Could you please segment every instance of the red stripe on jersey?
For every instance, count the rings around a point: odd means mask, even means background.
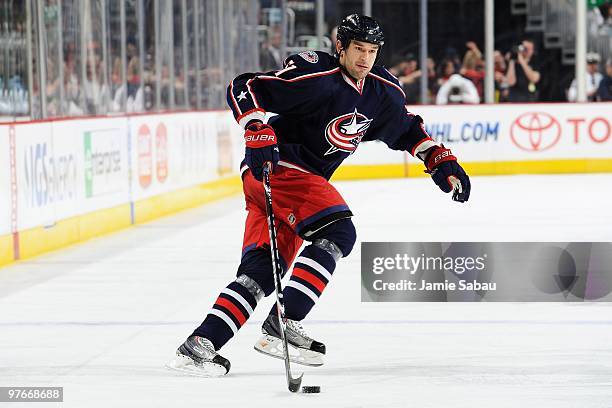
[[[219,297],[215,303],[216,304],[223,307],[232,313],[232,314],[239,322],[241,327],[246,321],[246,318],[237,306],[232,303],[232,302],[225,298]]]
[[[326,285],[320,278],[308,271],[299,267],[295,267],[293,271],[292,275],[303,279],[311,284],[315,287],[321,292],[325,289]]]
[[[406,97],[404,92],[403,89],[396,84],[388,80],[370,72],[368,75],[385,83],[399,90],[405,99],[405,97]]]
[[[340,67],[328,71],[318,72],[304,75],[294,78],[290,79],[286,79],[272,76],[258,76],[253,79],[270,80],[279,80],[285,82],[295,82],[306,79],[333,74],[340,71]]]
[[[248,91],[252,98],[254,104],[256,108],[260,108],[254,93],[252,91],[250,84],[256,77],[250,79],[246,82],[246,86]]]

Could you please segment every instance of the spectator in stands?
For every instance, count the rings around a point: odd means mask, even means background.
[[[96,54],[90,58],[86,66],[86,77],[82,87],[86,111],[89,114],[103,114],[108,112],[111,98],[109,89],[107,84],[104,80],[104,68],[100,56]]]
[[[438,67],[437,72],[437,82],[438,86],[443,85],[450,77],[452,75],[456,72],[455,66],[452,60],[448,59],[444,59]]]
[[[411,53],[406,54],[395,58],[389,70],[390,73],[397,77],[406,95],[406,104],[417,104],[421,102],[420,95],[420,84],[421,72],[418,68],[418,63],[416,57]],[[434,98],[438,88],[435,62],[432,57],[427,57],[427,78],[428,96],[430,100]]]
[[[402,63],[402,69],[397,76],[400,83],[406,95],[406,104],[417,104],[420,100],[420,80],[421,72],[418,68],[418,63],[416,58],[413,53],[409,53],[404,56]]]
[[[45,91],[46,99],[46,114],[49,116],[58,116],[61,114],[60,97],[60,86],[61,86],[58,67],[55,60],[51,57],[47,57],[46,72],[46,87]]]
[[[459,74],[453,74],[440,88],[436,97],[436,104],[442,105],[447,104],[476,104],[480,103],[480,98],[474,84],[469,79],[465,78]]]
[[[524,39],[521,44],[511,50],[506,77],[509,87],[508,102],[534,102],[538,100],[538,90],[537,85],[541,78],[538,66],[534,59],[535,49],[534,42],[530,39]]]
[[[143,98],[143,108],[147,111],[156,108],[156,87],[155,56],[155,49],[152,44],[146,51],[144,63],[144,72],[142,73],[144,81],[144,87],[142,96]],[[201,71],[196,69],[196,76],[201,76]],[[205,86],[201,82],[200,87]]]
[[[138,49],[136,37],[131,36],[127,38],[126,52],[126,56],[128,64],[128,65],[133,64],[139,65],[140,62],[139,59]]]
[[[457,73],[453,73],[448,80],[444,82],[438,91],[436,98],[436,104],[440,105],[451,104],[477,104],[481,102],[476,87],[472,81]]]
[[[437,77],[435,61],[433,58],[429,57],[427,59],[427,68],[428,82],[429,100],[433,103],[435,100],[436,95],[438,91],[439,87],[437,83]]]
[[[458,71],[460,69],[462,61],[459,53],[454,47],[450,46],[445,49],[444,52],[442,60],[451,60],[454,66],[454,71]]]
[[[0,77],[1,88],[3,88],[0,94],[0,115],[8,114],[13,115],[27,114],[29,109],[28,92],[21,76],[17,72],[7,78]]]
[[[393,75],[398,78],[401,76],[406,68],[407,64],[408,64],[406,60],[403,56],[395,56],[392,61],[390,66],[388,70]]]
[[[597,93],[597,99],[603,102],[612,101],[612,58],[609,58],[606,63],[606,73],[599,85]]]
[[[116,112],[125,111],[130,113],[135,112],[141,112],[145,110],[145,87],[147,88],[149,97],[149,109],[152,105],[152,89],[150,85],[155,80],[154,71],[154,61],[151,52],[147,53],[143,63],[143,69],[141,73],[141,62],[136,38],[132,36],[127,38],[126,57],[127,62],[126,71],[126,84],[123,85],[121,71],[123,68],[120,57],[116,57],[113,62],[113,72],[111,76],[113,100],[112,101],[112,110]],[[141,87],[141,79],[150,86]],[[123,107],[124,99],[125,97],[125,107]]]
[[[596,100],[598,88],[603,77],[599,70],[600,55],[596,53],[587,53],[586,86],[586,92],[587,100],[592,102]],[[574,78],[568,90],[567,97],[569,102],[576,102],[577,98],[577,80]]]
[[[140,62],[134,43],[130,46],[128,42],[127,53],[127,57],[128,63],[126,69],[126,77],[127,87],[122,82],[121,70],[122,70],[121,58],[117,57],[113,60],[113,68],[111,76],[112,94],[113,96],[111,104],[112,111],[119,112],[125,110],[130,113],[144,111],[144,90],[140,87],[141,75],[145,81],[151,82],[155,80],[151,77],[152,73],[146,69],[151,69],[154,65],[145,66],[145,71],[141,73]],[[124,109],[123,105],[123,101],[126,97],[126,105]],[[149,53],[148,57],[152,57]]]
[[[484,94],[483,91],[485,73],[484,70],[484,61],[482,57],[482,54],[475,42],[470,41],[465,44],[468,49],[464,56],[460,73],[464,77],[472,81],[476,87],[480,99],[482,99]]]
[[[170,97],[171,89],[174,85],[173,80],[170,75],[170,68],[167,62],[163,61],[161,67],[161,71],[160,81],[159,85],[161,90],[160,95],[160,104],[162,105],[157,108],[164,109],[170,109]]]
[[[121,59],[118,55],[112,59],[111,82],[111,90],[114,94],[122,84],[122,74],[121,76],[122,66]]]
[[[277,26],[276,28],[270,28],[268,32],[268,39],[264,46],[260,52],[260,60],[261,70],[264,71],[277,70],[282,68],[283,60],[280,50],[282,35],[280,30]]]
[[[71,42],[68,46],[65,54],[64,83],[64,97],[65,103],[64,114],[68,116],[75,116],[84,114],[81,105],[81,94],[79,76],[77,73],[76,56]]]
[[[507,70],[507,65],[506,60],[502,54],[499,50],[494,50],[494,75],[495,87],[497,92],[496,99],[497,102],[507,102],[508,94],[508,84],[507,79],[505,74]]]

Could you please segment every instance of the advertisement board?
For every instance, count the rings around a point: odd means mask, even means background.
[[[33,123],[15,126],[15,175],[17,183],[17,207],[15,212],[17,229],[21,230],[37,226],[52,225],[56,218],[56,203],[69,203],[74,206],[76,202],[76,179],[77,175],[76,162],[73,154],[55,156],[52,138],[51,123]]]
[[[80,121],[65,121],[53,122],[53,139],[56,152],[67,151],[73,152],[78,171],[76,175],[76,189],[78,206],[72,214],[81,214],[129,202],[129,179],[127,123],[127,118],[106,118],[104,119],[91,119]],[[59,211],[58,216],[64,215]]]
[[[223,176],[239,174],[236,143],[241,141],[235,133],[241,129],[233,123],[230,112],[203,112],[201,113],[182,113],[170,115],[156,115],[131,117],[129,121],[130,144],[129,146],[131,161],[133,167],[132,186],[132,200],[137,200],[215,180]]]
[[[563,159],[612,158],[612,103],[592,103],[590,104],[511,104],[487,105],[419,106],[409,107],[410,111],[423,117],[426,129],[434,140],[452,149],[463,162],[528,161]],[[370,142],[361,144],[357,153],[346,162],[352,164],[401,163],[404,159],[388,149],[381,143]],[[417,162],[410,156],[410,162]]]
[[[11,173],[16,181],[15,199],[10,195],[3,199],[0,210],[4,216],[0,224],[3,230],[11,231],[11,218],[14,212],[15,229],[20,230],[41,226],[52,226],[59,220],[127,203],[230,176],[237,176],[243,151],[240,127],[235,123],[229,111],[212,111],[111,118],[92,118],[77,120],[25,123],[1,127],[5,139],[0,154],[7,155],[7,171],[2,173],[0,180],[5,195],[10,191]],[[14,144],[14,166],[10,167],[10,139]],[[9,139],[10,131],[14,132],[15,138]],[[10,211],[14,203],[16,211]]]
[[[423,107],[422,115],[426,121],[428,131],[435,140],[450,146],[457,146],[469,161],[562,159],[569,158],[597,158],[612,157],[612,103],[596,103],[594,104],[546,104],[516,105],[453,106],[444,108],[430,107]]]

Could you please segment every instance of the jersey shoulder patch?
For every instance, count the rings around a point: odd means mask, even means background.
[[[334,69],[338,68],[338,64],[336,60],[327,53],[315,51],[305,51],[300,53],[291,55],[284,61],[283,69],[279,70],[274,73],[275,76],[284,79],[294,79],[300,77],[324,73],[328,73]]]
[[[297,54],[290,55],[284,62],[284,67],[286,68],[290,65],[294,65],[304,71],[312,71],[310,72],[322,71],[332,69],[338,66],[337,61],[330,55],[324,52],[318,51],[304,51]]]
[[[317,53],[313,51],[305,51],[297,54],[297,55],[301,57],[306,61],[312,64],[314,64],[318,62],[319,61],[319,57]]]

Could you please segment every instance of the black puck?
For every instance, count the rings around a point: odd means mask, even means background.
[[[321,391],[321,387],[319,386],[303,386],[302,388],[302,392],[305,393],[320,393]]]

